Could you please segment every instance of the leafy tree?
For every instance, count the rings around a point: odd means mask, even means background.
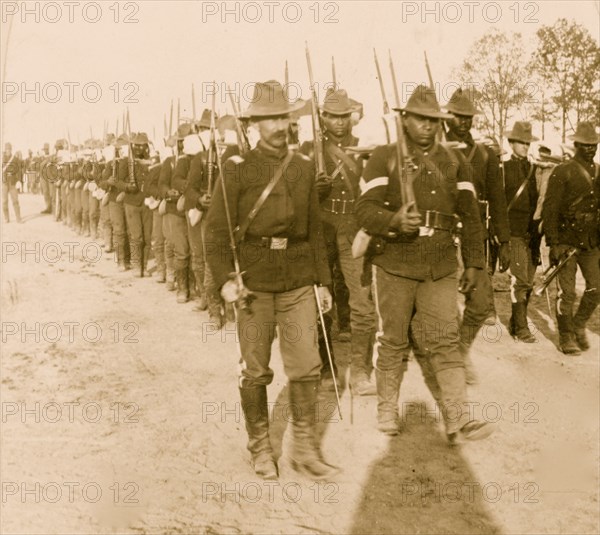
[[[587,120],[597,122],[600,115],[598,104],[600,93],[598,80],[600,65],[600,49],[597,42],[584,27],[574,22],[561,17],[551,26],[542,26],[536,33],[538,40],[538,46],[534,56],[534,66],[537,73],[553,95],[552,100],[559,109],[561,119],[562,139],[564,143],[568,124],[571,129],[575,126],[571,118],[577,122]]]

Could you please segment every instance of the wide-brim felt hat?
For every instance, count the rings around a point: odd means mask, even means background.
[[[177,129],[177,133],[176,136],[178,140],[182,140],[188,135],[192,134],[193,132],[193,128],[191,123],[186,122],[180,124]]]
[[[129,144],[129,138],[126,134],[122,134],[115,140],[114,145],[118,147],[124,146]]]
[[[591,122],[580,122],[577,126],[575,134],[568,136],[569,139],[575,142],[586,144],[596,144],[600,143],[600,136],[596,132],[595,128]]]
[[[392,108],[397,111],[401,111],[427,117],[439,119],[450,119],[454,116],[448,113],[442,112],[436,97],[435,91],[421,84],[413,92],[404,108]]]
[[[254,93],[250,104],[242,115],[248,118],[257,118],[274,116],[287,115],[295,112],[304,106],[304,102],[300,100],[292,102],[288,99],[280,83],[274,80],[270,80],[263,83],[256,83],[254,87]]]
[[[506,133],[507,141],[515,141],[525,143],[530,143],[534,141],[539,141],[539,138],[532,135],[532,126],[530,122],[524,121],[516,121],[511,131]]]
[[[210,128],[211,126],[211,110],[207,109],[204,109],[202,113],[201,117],[196,123],[198,127],[206,128]],[[216,113],[215,116],[215,122],[217,118],[217,117]]]
[[[471,99],[467,93],[462,88],[458,88],[453,94],[445,107],[446,111],[457,115],[468,116],[472,116],[484,113],[475,107]]]
[[[323,104],[321,107],[321,111],[332,115],[339,116],[348,115],[357,109],[353,104],[346,91],[342,89],[336,90],[329,89],[326,94]]]
[[[139,132],[135,134],[134,134],[131,141],[132,144],[140,145],[145,144],[149,144],[149,139],[146,133],[144,132]]]

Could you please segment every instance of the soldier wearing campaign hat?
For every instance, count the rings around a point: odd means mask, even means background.
[[[23,181],[23,163],[19,157],[12,152],[12,147],[11,143],[5,143],[2,160],[2,206],[5,224],[10,222],[8,199],[10,195],[11,202],[17,223],[21,223],[20,207],[18,197],[17,183]]]
[[[288,382],[290,402],[294,407],[291,426],[291,442],[288,454],[292,467],[316,479],[328,478],[337,470],[323,460],[316,436],[316,406],[321,364],[315,331],[317,318],[316,294],[326,312],[331,308],[331,296],[326,286],[331,283],[320,219],[313,161],[305,156],[289,150],[287,136],[290,114],[298,108],[286,99],[282,86],[277,81],[255,84],[253,101],[244,113],[258,129],[260,137],[257,147],[242,156],[233,156],[224,163],[223,176],[219,177],[207,218],[207,257],[211,272],[225,300],[238,303],[238,324],[241,353],[240,395],[249,439],[248,446],[256,473],[266,479],[275,479],[278,475],[269,436],[267,385],[273,381],[273,372],[269,365],[275,325],[279,326],[280,349]],[[236,248],[240,273],[234,273],[236,264],[231,244],[232,237],[238,244]],[[302,334],[294,338],[286,334],[292,324]],[[251,330],[254,336],[243,335]]]
[[[45,203],[45,207],[41,214],[51,214],[54,203],[52,198],[50,181],[48,179],[46,167],[51,164],[52,156],[50,153],[50,147],[49,143],[44,143],[41,156],[39,157],[38,172],[41,188]]]
[[[356,106],[343,89],[328,91],[320,111],[324,138],[323,147],[326,175],[318,178],[317,187],[319,195],[322,221],[330,268],[332,272],[339,267],[349,292],[351,339],[351,387],[356,395],[376,395],[375,383],[370,381],[375,333],[377,324],[374,304],[370,297],[370,289],[361,284],[363,260],[353,258],[351,248],[352,243],[359,228],[355,213],[355,203],[360,193],[359,182],[362,172],[362,159],[348,152],[347,149],[358,145],[358,138],[352,135],[351,114],[356,110]],[[303,145],[302,151],[311,155],[314,149],[311,143]],[[327,353],[323,351],[324,364],[328,362]],[[337,287],[333,297],[337,300]],[[324,379],[326,385],[328,378],[325,374]]]
[[[129,144],[129,139],[127,135],[122,134],[113,142],[114,153],[112,158],[107,164],[103,172],[102,180],[100,184],[101,188],[108,192],[108,204],[113,236],[113,245],[116,252],[119,271],[126,271],[130,269],[130,246],[128,236],[125,208],[123,202],[125,195],[122,189],[122,183],[127,181],[128,171],[127,158],[123,155],[126,151]]]
[[[165,254],[167,289],[172,292],[177,286],[177,301],[184,304],[189,298],[189,247],[187,235],[187,227],[185,219],[185,214],[177,210],[177,203],[183,191],[178,189],[174,186],[175,174],[179,161],[184,155],[183,150],[185,137],[192,133],[192,125],[188,123],[181,123],[178,127],[176,136],[170,140],[176,148],[176,153],[163,161],[159,181],[159,190],[162,201],[159,209],[163,214],[163,233],[165,241],[164,249]],[[185,158],[184,162],[179,166],[178,177],[186,178],[189,167],[189,158]]]
[[[405,167],[398,166],[397,152],[402,147],[392,144],[376,148],[366,166],[357,207],[358,222],[376,240],[373,261],[373,288],[379,319],[375,361],[378,403],[378,427],[384,434],[393,435],[399,432],[398,394],[413,343],[426,358],[419,359],[427,384],[436,400],[441,404],[449,442],[453,444],[460,439],[473,440],[487,437],[491,431],[489,424],[474,419],[467,408],[465,369],[456,330],[456,312],[458,269],[455,235],[459,218],[462,226],[462,255],[465,268],[460,281],[460,291],[467,293],[474,288],[478,274],[484,267],[482,228],[473,184],[464,157],[435,141],[441,119],[452,119],[451,115],[441,111],[434,92],[422,85],[416,88],[403,109],[395,108],[402,113],[406,144]]]
[[[460,142],[464,148],[456,148],[464,157],[472,172],[472,180],[476,191],[482,222],[487,233],[484,240],[494,264],[498,255],[501,273],[506,271],[510,264],[510,234],[499,157],[490,145],[475,142],[470,132],[474,116],[483,113],[473,105],[468,91],[458,88],[453,94],[445,107],[451,118],[445,121],[448,127],[447,140]],[[495,322],[496,316],[491,279],[493,268],[488,265],[488,269],[480,271],[476,287],[465,295],[465,306],[460,329],[460,348],[465,357],[467,379],[470,384],[477,381],[475,370],[470,357],[470,348],[483,323],[489,318]]]
[[[512,152],[511,158],[504,163],[504,182],[510,229],[510,245],[511,261],[510,265],[511,283],[511,303],[512,313],[509,324],[509,333],[515,340],[533,344],[538,341],[528,327],[527,308],[533,288],[533,281],[537,264],[533,259],[531,243],[536,240],[538,232],[534,220],[538,194],[535,175],[536,167],[528,160],[528,153],[531,142],[539,140],[532,133],[532,127],[529,122],[517,121],[507,136]]]
[[[559,263],[571,247],[577,251],[558,273],[559,289],[556,300],[556,309],[560,349],[564,354],[577,355],[590,348],[586,333],[586,324],[596,309],[600,300],[599,243],[600,171],[598,164],[594,160],[600,138],[591,122],[582,122],[577,125],[576,133],[569,137],[575,144],[575,158],[557,166],[550,177],[542,212],[542,222],[547,244],[550,248],[550,260],[553,265]],[[586,288],[575,315],[573,311],[576,296],[576,279],[577,265],[581,269]]]

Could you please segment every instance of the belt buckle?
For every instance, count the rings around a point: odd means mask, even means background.
[[[283,250],[287,249],[288,238],[284,237],[271,237],[270,249],[275,250]]]

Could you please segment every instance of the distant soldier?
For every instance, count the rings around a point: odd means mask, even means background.
[[[401,382],[406,369],[412,342],[416,343],[427,357],[420,362],[432,394],[441,404],[449,442],[453,444],[459,439],[474,440],[487,437],[492,430],[489,424],[473,419],[468,410],[464,361],[459,349],[456,322],[457,285],[464,294],[472,291],[485,264],[483,249],[482,228],[473,185],[465,162],[459,155],[436,142],[436,134],[440,126],[440,119],[451,119],[451,115],[441,112],[434,92],[422,85],[416,88],[404,109],[395,109],[403,114],[408,167],[401,168],[398,161],[396,143],[375,148],[363,174],[362,193],[357,204],[358,221],[376,241],[376,253],[373,257],[373,284],[379,322],[375,362],[378,403],[378,429],[385,434],[394,435],[399,432],[398,400]],[[462,253],[465,269],[459,282],[455,238],[457,216],[462,222]],[[407,172],[411,173],[415,202],[402,197]],[[406,194],[410,195],[411,186],[406,186]]]
[[[509,325],[509,334],[519,341],[533,343],[538,341],[529,329],[527,319],[527,308],[533,288],[533,282],[537,264],[532,258],[531,239],[536,237],[538,232],[534,220],[538,194],[536,186],[535,166],[530,163],[527,156],[531,142],[538,139],[532,135],[530,122],[517,121],[507,137],[512,150],[511,158],[504,163],[504,178],[511,236],[510,241],[511,260],[510,261],[512,314]]]
[[[12,145],[5,142],[2,160],[2,206],[5,224],[10,222],[8,199],[10,196],[17,223],[21,223],[20,207],[18,197],[17,183],[23,181],[23,163],[19,157],[12,152]]]
[[[123,200],[124,195],[120,194],[117,183],[125,181],[128,173],[127,164],[127,160],[121,155],[122,147],[128,146],[129,140],[125,134],[119,136],[114,142],[114,157],[109,161],[105,167],[101,183],[101,188],[108,192],[108,205],[113,238],[113,244],[117,255],[118,269],[121,271],[126,271],[130,269],[130,254],[125,211]]]
[[[575,355],[590,348],[586,333],[586,324],[596,309],[600,298],[599,252],[598,247],[600,192],[600,169],[593,161],[600,139],[592,123],[582,122],[577,125],[576,133],[569,138],[574,141],[576,155],[573,159],[559,165],[554,170],[549,181],[542,213],[542,222],[547,244],[550,248],[550,262],[557,265],[571,247],[577,251],[558,273],[559,290],[557,295],[556,308],[560,349],[564,354]],[[572,315],[576,295],[576,274],[578,264],[585,281],[585,290],[576,313]]]
[[[506,271],[510,264],[510,233],[507,215],[507,211],[499,160],[492,148],[475,142],[470,132],[474,115],[481,113],[472,103],[466,92],[460,88],[455,91],[446,107],[447,112],[451,114],[451,119],[445,121],[448,127],[447,140],[462,142],[466,147],[457,150],[463,155],[471,174],[471,179],[475,187],[481,218],[486,234],[484,238],[490,256],[492,243],[499,243],[500,272]],[[492,270],[488,264],[488,270],[479,271],[475,287],[465,294],[465,307],[460,329],[460,349],[465,357],[467,379],[469,383],[476,383],[476,374],[470,356],[470,348],[481,327],[488,318],[496,318],[491,274]]]
[[[238,318],[241,352],[240,396],[249,439],[248,444],[255,472],[265,479],[277,479],[278,473],[269,436],[267,385],[273,381],[273,372],[269,365],[276,324],[279,329],[280,350],[288,380],[289,402],[293,406],[289,457],[293,468],[317,480],[329,477],[338,470],[324,461],[316,437],[316,406],[321,364],[316,335],[317,304],[313,285],[319,285],[317,292],[320,304],[326,311],[331,308],[331,296],[327,287],[331,282],[320,220],[313,162],[308,158],[290,150],[287,144],[289,114],[297,108],[286,100],[282,86],[277,82],[256,83],[251,105],[246,112],[261,134],[258,146],[243,157],[235,156],[228,159],[218,180],[207,219],[207,257],[215,281],[226,301],[241,303]],[[245,287],[240,284],[239,276],[232,277],[234,265],[230,240],[235,228],[240,261]],[[231,218],[229,227],[223,190],[227,192],[227,208]],[[294,337],[289,329],[302,334]]]
[[[167,290],[172,291],[176,289],[176,278],[178,277],[177,283],[182,282],[177,298],[178,302],[186,303],[189,297],[189,281],[183,281],[183,268],[189,268],[189,248],[187,238],[187,228],[184,213],[177,211],[177,203],[182,193],[173,186],[173,178],[178,161],[183,155],[183,139],[192,132],[190,123],[185,123],[178,126],[177,136],[173,143],[175,147],[175,154],[165,159],[162,164],[159,180],[159,190],[162,205],[159,209],[163,214],[163,233],[165,241],[164,245],[166,269]],[[180,173],[183,173],[184,165],[180,167]]]
[[[110,217],[110,187],[104,178],[107,167],[112,164],[114,153],[114,146],[116,139],[115,134],[109,133],[105,136],[103,152],[103,161],[100,175],[96,180],[98,191],[96,196],[99,201],[99,225],[102,236],[103,245],[106,253],[112,253],[114,250],[113,229]],[[117,195],[113,194],[113,198]]]
[[[50,154],[50,148],[49,143],[44,143],[43,148],[43,153],[39,160],[38,173],[40,185],[45,202],[45,209],[40,213],[45,214],[51,214],[53,211],[54,202],[53,195],[53,188],[51,188],[51,183],[48,176],[47,166],[52,164],[52,157]]]

